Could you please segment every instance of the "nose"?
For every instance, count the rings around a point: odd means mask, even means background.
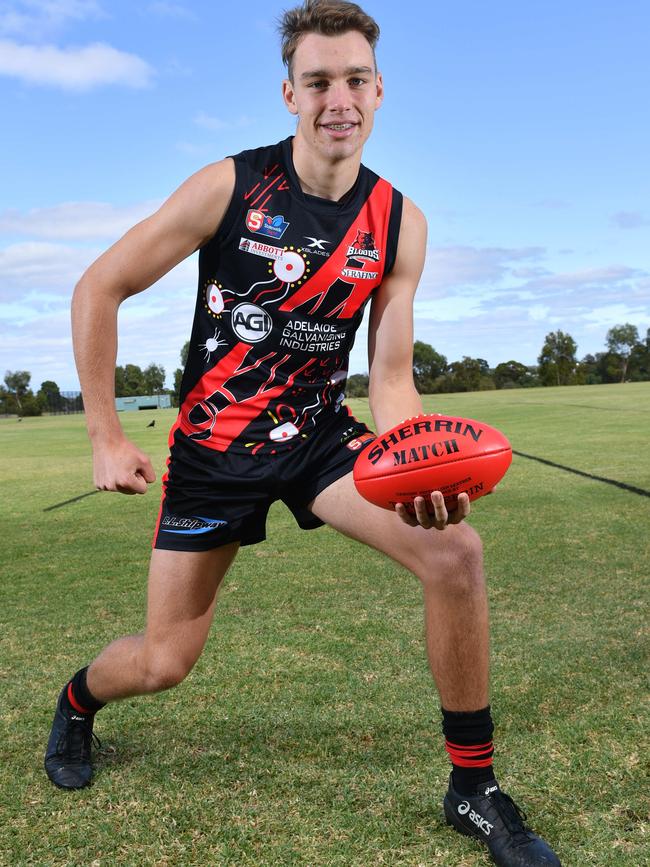
[[[343,113],[351,107],[349,90],[347,84],[342,82],[338,82],[331,85],[328,91],[328,106],[329,110],[339,113]]]

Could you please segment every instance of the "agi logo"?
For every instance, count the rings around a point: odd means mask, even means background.
[[[272,328],[272,323],[271,318],[265,310],[255,304],[247,303],[241,303],[232,311],[232,325],[233,329],[239,338],[244,341],[250,343],[255,343],[260,341],[267,337],[270,333]]]
[[[260,211],[252,209],[248,211],[246,218],[246,225],[249,231],[276,239],[281,239],[290,223],[285,221],[283,215],[269,216]]]

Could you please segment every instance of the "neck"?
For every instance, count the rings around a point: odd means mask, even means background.
[[[292,152],[294,167],[304,193],[333,201],[338,201],[352,188],[358,177],[361,159],[361,152],[339,159],[328,160],[309,146],[298,128],[292,143]]]

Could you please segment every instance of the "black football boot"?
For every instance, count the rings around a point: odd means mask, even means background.
[[[59,697],[45,756],[45,770],[50,780],[58,787],[64,789],[79,789],[89,785],[92,777],[91,750],[92,742],[97,747],[101,746],[99,740],[93,732],[94,714],[82,714],[71,708],[65,698],[65,687]]]
[[[501,791],[495,779],[483,784],[476,795],[464,796],[455,791],[450,777],[449,788],[443,803],[447,823],[463,834],[477,839],[487,846],[493,861],[501,867],[561,867],[560,860],[545,841],[533,833],[525,823],[526,817],[510,797]]]

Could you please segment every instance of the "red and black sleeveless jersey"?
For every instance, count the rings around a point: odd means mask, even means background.
[[[292,161],[291,137],[276,145],[245,151],[234,157],[236,180],[232,199],[217,234],[200,250],[198,296],[187,364],[183,376],[178,426],[184,435],[212,450],[245,453],[274,453],[294,446],[339,410],[343,400],[349,354],[369,296],[393,266],[396,254],[403,198],[392,186],[362,165],[355,185],[339,203],[315,197],[302,192]]]

